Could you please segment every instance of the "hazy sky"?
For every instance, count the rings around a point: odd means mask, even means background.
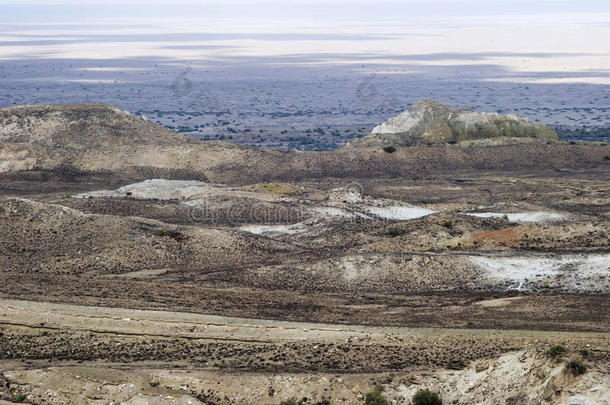
[[[300,55],[299,63],[308,63],[306,55],[315,55],[317,63],[360,63],[362,58],[368,63],[385,64],[398,69],[405,57],[410,57],[410,65],[459,65],[476,64],[497,65],[509,72],[570,72],[572,76],[561,79],[610,84],[610,0],[384,0],[380,1],[350,0],[270,0],[256,1],[234,0],[213,1],[179,0],[170,1],[158,0],[0,0],[0,60],[56,58],[89,59],[162,58],[205,63],[205,61],[249,60],[253,57],[272,58],[279,63],[289,63],[289,57]],[[574,72],[586,72],[581,78],[574,76]],[[511,76],[505,80],[522,80]],[[323,62],[318,55],[326,55]]]
[[[253,18],[270,19],[279,17],[293,19],[310,18],[314,17],[328,20],[337,19],[341,20],[352,19],[378,20],[397,19],[415,21],[419,18],[500,15],[580,14],[603,13],[610,13],[610,2],[606,0],[457,0],[383,0],[379,1],[353,0],[269,0],[257,1],[235,0],[212,1],[206,0],[104,0],[0,0],[1,13],[0,18],[4,21],[11,22],[37,21],[45,22],[66,22],[84,19],[173,17],[192,18]]]

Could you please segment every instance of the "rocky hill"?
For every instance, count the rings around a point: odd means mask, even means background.
[[[253,149],[222,142],[202,142],[186,137],[115,107],[93,103],[70,105],[35,105],[17,106],[0,109],[0,173],[38,168],[55,168],[59,166],[69,166],[84,170],[109,170],[113,171],[136,167],[149,167],[175,169],[195,168],[204,169],[212,165],[223,163],[225,158],[234,158],[238,149],[244,152]]]
[[[468,137],[487,136],[496,132],[514,136],[531,136],[555,140],[557,136],[551,129],[515,118],[453,110],[433,102],[420,102],[408,112],[377,128],[373,134],[358,141],[358,148],[346,147],[328,151],[308,152],[257,148],[216,141],[203,141],[186,137],[114,107],[98,104],[16,106],[0,109],[0,174],[7,181],[0,181],[0,187],[25,176],[54,174],[59,176],[58,181],[77,173],[90,173],[107,179],[112,175],[117,184],[133,183],[152,178],[189,179],[228,184],[241,184],[271,181],[294,181],[305,179],[389,176],[420,176],[435,172],[480,169],[517,171],[593,167],[607,164],[610,147],[606,145],[550,143],[532,138],[501,138],[506,139],[529,139],[533,142],[523,146],[522,141],[498,145],[494,138],[489,146],[476,140],[477,147],[469,147],[464,143],[450,145],[440,140],[460,139],[460,128]],[[398,146],[422,143],[423,139],[435,146],[401,148],[394,154],[385,153],[381,146],[390,145]],[[397,132],[389,135],[392,124]]]
[[[37,105],[17,106],[0,109],[0,172],[20,170],[64,164],[96,150],[105,150],[110,151],[116,148],[157,144],[180,144],[186,141],[170,131],[113,107],[100,104],[79,104],[77,105]],[[108,156],[108,162],[112,161],[112,156]]]
[[[422,100],[414,105],[409,109],[373,129],[371,134],[361,139],[354,141],[349,145],[356,146],[374,147],[383,146],[408,146],[422,144],[456,143],[462,141],[492,138],[535,138],[547,140],[560,140],[557,134],[552,128],[536,123],[529,123],[527,119],[509,115],[504,116],[496,113],[482,113],[459,109],[453,109],[446,105],[427,100]]]
[[[169,143],[184,142],[184,138],[169,130],[132,115],[128,111],[124,111],[112,106],[96,103],[84,103],[82,104],[54,105],[32,105],[16,106],[0,109],[0,139],[5,142],[27,142],[34,143],[41,142],[46,145],[51,145],[77,148],[82,147],[84,142],[88,142],[88,146],[100,146],[127,140],[131,142],[142,144],[151,143]]]

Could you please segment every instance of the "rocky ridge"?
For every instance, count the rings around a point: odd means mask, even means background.
[[[503,138],[535,138],[555,141],[559,140],[557,133],[551,128],[538,123],[531,123],[525,118],[520,118],[514,115],[501,115],[497,113],[483,113],[460,109],[453,109],[449,106],[428,100],[421,100],[409,109],[375,127],[370,135],[349,144],[353,146],[408,146],[420,144],[454,143],[476,139]]]

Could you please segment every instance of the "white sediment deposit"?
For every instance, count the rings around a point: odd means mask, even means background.
[[[529,291],[545,289],[562,290],[573,292],[610,292],[610,254],[569,254],[563,255],[504,257],[470,256],[470,261],[484,271],[485,277],[489,283],[507,290]]]
[[[367,212],[383,219],[390,220],[397,220],[399,221],[420,218],[435,213],[435,211],[420,207],[408,205],[390,205],[388,206],[371,206],[366,208]]]
[[[466,215],[482,218],[506,218],[509,222],[524,223],[549,223],[566,221],[570,218],[568,214],[548,211],[533,211],[531,212],[525,212],[507,213],[493,212],[469,213]]]
[[[139,183],[131,184],[121,187],[115,190],[103,190],[79,194],[74,196],[76,198],[93,198],[97,197],[114,198],[123,198],[128,197],[136,199],[175,200],[200,198],[205,196],[209,192],[210,186],[206,183],[198,181],[179,180],[150,179]]]
[[[246,225],[239,228],[243,231],[254,234],[261,235],[269,236],[281,234],[295,234],[305,232],[306,228],[303,224],[297,223],[298,224],[286,225]]]

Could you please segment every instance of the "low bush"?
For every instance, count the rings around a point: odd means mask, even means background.
[[[383,148],[384,152],[389,153],[394,153],[396,150],[397,149],[393,146],[386,146]]]
[[[18,395],[14,397],[14,401],[17,402],[23,402],[27,399],[27,395],[25,394],[18,394]]]
[[[556,360],[563,356],[566,352],[567,351],[565,347],[560,345],[552,345],[546,352],[547,356],[548,356]]]
[[[382,395],[381,390],[380,388],[376,388],[374,391],[370,392],[365,395],[365,405],[389,405],[389,404],[386,398]]]
[[[396,237],[405,234],[405,231],[399,228],[390,228],[387,232],[388,235],[392,237]]]
[[[576,376],[581,375],[585,373],[587,369],[587,367],[582,360],[578,359],[572,359],[567,363],[567,367],[569,371],[570,370],[572,374]]]
[[[428,389],[424,389],[422,390],[418,390],[413,397],[413,405],[442,405],[442,400],[438,394]]]
[[[170,237],[177,240],[182,239],[182,234],[179,232],[175,230],[169,230],[161,228],[159,228],[155,230],[155,234],[158,236],[163,237]]]

